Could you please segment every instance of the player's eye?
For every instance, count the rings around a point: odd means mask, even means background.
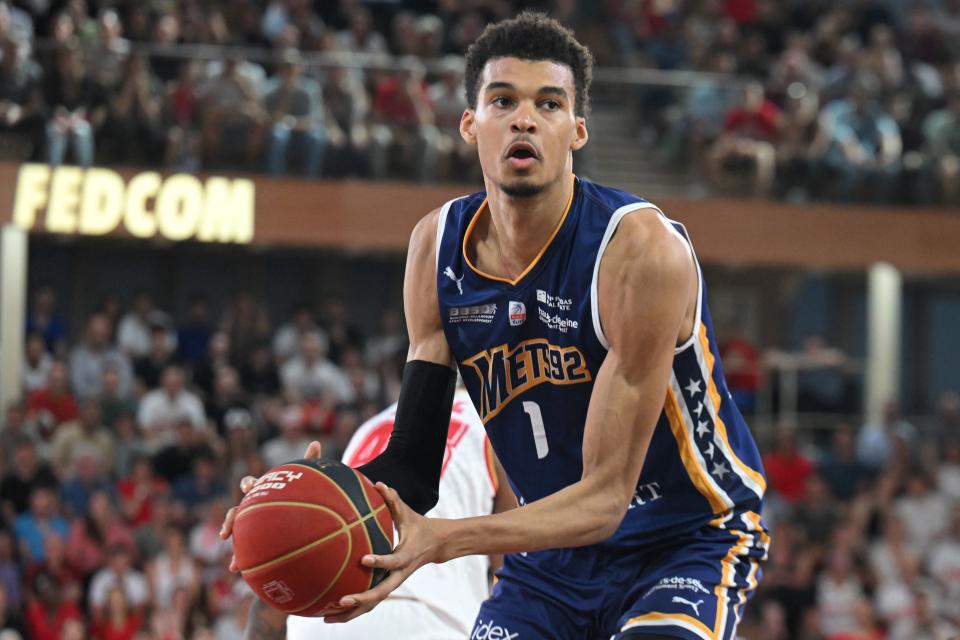
[[[504,108],[509,106],[512,104],[512,100],[505,96],[496,96],[491,100],[491,104],[498,107]]]
[[[545,108],[549,111],[555,111],[559,110],[561,105],[558,101],[552,100],[548,100],[543,102],[541,106]]]

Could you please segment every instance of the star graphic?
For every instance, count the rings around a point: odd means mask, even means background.
[[[697,393],[702,392],[700,386],[702,381],[698,380],[691,379],[689,384],[685,388],[690,396],[693,397]]]
[[[718,476],[719,480],[723,480],[724,475],[730,472],[723,461],[718,464],[714,464],[712,474]]]
[[[714,452],[714,445],[711,441],[708,445],[706,452],[708,458],[712,459]]]
[[[708,434],[710,430],[708,421],[699,421],[696,430],[698,436],[703,437],[707,432]]]
[[[703,410],[704,406],[702,401],[700,402],[699,402],[694,412],[696,414],[697,418],[699,418]]]

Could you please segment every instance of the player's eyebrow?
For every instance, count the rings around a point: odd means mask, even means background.
[[[484,89],[484,93],[504,89],[502,90],[516,91],[516,86],[511,83],[503,81],[493,81],[486,85]],[[538,95],[549,94],[565,98],[567,97],[567,93],[562,87],[556,86],[543,86],[537,90]]]

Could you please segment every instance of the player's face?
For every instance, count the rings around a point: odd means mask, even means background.
[[[563,179],[572,169],[572,151],[580,149],[587,141],[587,132],[584,118],[574,115],[575,91],[573,73],[568,66],[550,61],[531,61],[514,58],[496,58],[487,62],[482,72],[477,106],[464,112],[461,122],[461,134],[468,143],[477,145],[484,176],[511,197],[534,197],[555,181]]]

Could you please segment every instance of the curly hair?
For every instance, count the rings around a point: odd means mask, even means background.
[[[489,60],[502,57],[511,57],[533,61],[551,61],[568,66],[573,73],[575,89],[575,115],[584,117],[589,109],[589,91],[592,78],[593,57],[589,50],[576,39],[572,31],[542,13],[526,11],[513,18],[488,25],[483,32],[467,50],[464,80],[468,106],[476,108],[483,69]]]

